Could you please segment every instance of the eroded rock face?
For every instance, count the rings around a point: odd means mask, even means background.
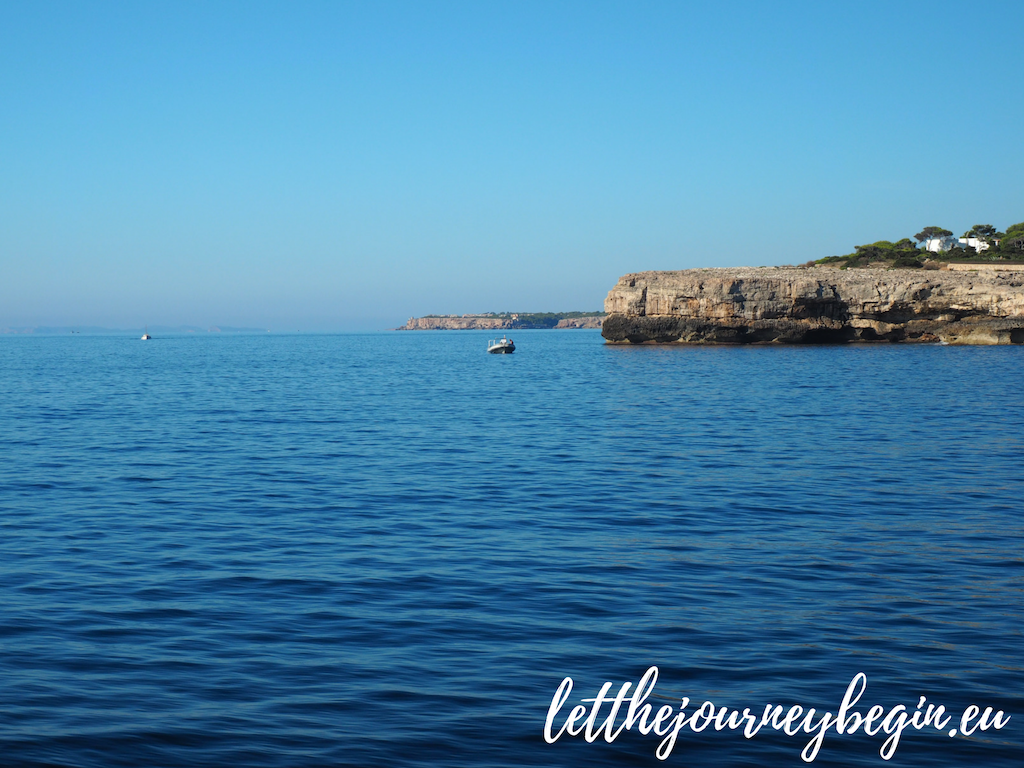
[[[406,325],[396,330],[491,330],[512,329],[514,325],[512,319],[488,316],[468,315],[460,316],[452,315],[450,316],[440,316],[416,318],[410,318]]]
[[[604,318],[601,316],[585,316],[587,317],[569,318],[562,318],[555,326],[556,329],[598,329],[602,327]]]
[[[612,343],[831,343],[855,341],[938,342],[969,344],[1024,343],[1024,275],[1011,273],[904,270],[856,270],[773,268],[731,268],[636,273],[623,276],[607,296],[602,336]]]
[[[432,316],[417,318],[410,318],[406,325],[395,330],[506,330],[543,327],[511,318],[485,315],[451,315],[447,316]],[[558,329],[597,329],[602,328],[603,316],[585,316],[573,318],[563,318],[553,326]]]

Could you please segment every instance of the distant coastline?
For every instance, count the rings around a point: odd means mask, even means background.
[[[120,329],[92,326],[18,326],[18,327],[0,327],[0,334],[33,335],[66,335],[71,334],[96,335],[135,335],[143,333],[146,327],[142,326],[136,328]],[[199,334],[212,333],[259,334],[268,333],[270,329],[262,328],[219,326],[200,327],[196,326],[148,326],[148,332],[155,334]]]
[[[413,317],[408,320],[407,324],[393,330],[500,330],[523,329],[599,329],[603,327],[606,312],[589,312],[576,311],[572,312],[537,313],[489,313],[454,315],[429,315],[417,318]]]

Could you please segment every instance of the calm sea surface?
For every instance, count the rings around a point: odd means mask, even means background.
[[[485,354],[487,334],[468,332],[314,336],[0,337],[0,766],[656,766],[659,737],[631,731],[614,740],[542,739],[547,706],[564,676],[576,684],[555,728],[573,706],[612,681],[612,694],[656,664],[661,677],[648,703],[678,707],[682,698],[760,713],[768,703],[836,711],[854,674],[865,672],[869,684],[857,708],[943,704],[954,716],[946,730],[908,728],[889,764],[878,755],[885,736],[827,734],[815,766],[1021,766],[1024,755],[1024,348],[869,346],[785,348],[627,348],[606,346],[596,331],[539,331],[514,334],[519,350],[509,357]],[[798,766],[809,736],[765,729],[753,738],[712,727],[700,733],[683,730],[666,766]],[[969,704],[1002,710],[1012,718],[1002,729],[948,736]]]

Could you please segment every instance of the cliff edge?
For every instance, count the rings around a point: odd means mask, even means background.
[[[968,344],[1024,344],[1024,275],[991,271],[964,272],[910,269],[884,270],[841,270],[822,268],[720,268],[628,274],[621,278],[605,299],[606,317],[601,335],[611,343],[830,343],[868,341]]]

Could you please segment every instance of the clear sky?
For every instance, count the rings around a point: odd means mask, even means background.
[[[525,2],[56,2],[8,0],[0,4],[0,325],[247,325],[283,330],[359,330],[391,327],[426,313],[597,309],[621,273],[650,269],[794,263],[852,251],[854,244],[906,237],[933,223],[960,233],[978,222],[1004,227],[1024,219],[1023,2],[1008,2],[682,2]]]

